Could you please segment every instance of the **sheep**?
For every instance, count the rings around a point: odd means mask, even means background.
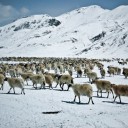
[[[30,76],[27,77],[30,78],[31,82],[32,81],[34,89],[35,88],[37,89],[37,85],[37,84],[41,84],[40,89],[42,88],[42,85],[45,90],[45,78],[43,74],[34,74]],[[36,86],[36,87],[34,87],[35,84]]]
[[[116,96],[115,95],[114,101],[114,103],[116,99],[118,96],[121,104],[121,96],[128,96],[128,85],[119,85],[111,84],[112,87]]]
[[[32,76],[34,74],[31,72],[26,72],[24,73],[20,73],[21,77],[25,80],[23,81],[26,81],[27,85],[28,85],[27,79],[28,81],[29,76]]]
[[[108,67],[108,71],[107,71],[110,77],[113,73],[113,77],[115,74],[115,69],[112,67]]]
[[[82,71],[80,67],[78,67],[80,66],[76,67],[77,75],[77,77],[82,77]]]
[[[60,84],[60,87],[63,91],[63,87],[65,83],[66,84],[68,85],[67,92],[69,89],[69,84],[72,83],[73,85],[73,79],[70,75],[66,74],[62,75],[56,75],[56,76],[58,80],[56,87],[57,87],[58,84]]]
[[[128,63],[125,61],[118,61],[119,64],[124,65]]]
[[[22,91],[25,96],[24,87],[24,80],[20,78],[16,78],[12,77],[11,78],[7,77],[3,80],[7,81],[10,87],[10,90],[8,92],[9,94],[11,90],[13,87],[14,95],[15,93],[15,87],[21,88],[21,93],[22,95]]]
[[[125,77],[126,79],[128,76],[128,68],[123,68],[123,72],[122,73]]]
[[[119,67],[109,66],[107,67],[110,68],[111,70],[111,68],[115,70],[114,73],[114,74],[119,75],[121,74],[121,69]]]
[[[16,76],[16,72],[15,69],[9,69],[9,73],[11,77],[15,77]]]
[[[70,69],[68,69],[68,73],[70,74],[71,77],[73,75],[73,71]]]
[[[49,89],[52,88],[53,79],[51,75],[44,75],[45,79],[45,82],[49,85]]]
[[[16,71],[16,76],[19,77],[22,72],[22,68],[19,67],[15,69]]]
[[[91,72],[91,69],[89,67],[85,67],[84,72],[85,77],[86,77],[88,72]]]
[[[64,71],[65,73],[64,68],[62,64],[60,64],[59,63],[58,68],[60,72],[60,74],[64,73]]]
[[[104,65],[101,63],[98,62],[96,63],[98,68],[101,69],[103,69]]]
[[[3,91],[3,87],[5,76],[4,75],[0,74],[0,82],[1,86],[0,91],[2,89]]]
[[[97,73],[95,72],[88,72],[87,75],[88,79],[89,77],[89,82],[93,83],[92,82],[96,79],[97,79]]]
[[[101,68],[100,69],[100,73],[102,78],[105,78],[105,73],[106,75],[105,69]]]
[[[56,74],[55,73],[51,73],[45,72],[44,75],[47,74],[45,75],[50,75],[55,83],[56,82],[57,82]]]
[[[80,95],[86,96],[89,97],[88,105],[89,104],[91,99],[93,105],[94,103],[92,99],[93,91],[93,90],[91,85],[87,84],[70,84],[70,85],[72,88],[74,92],[75,96],[73,102],[75,102],[77,95],[79,99],[79,104],[81,102],[80,99]]]
[[[94,82],[97,88],[97,97],[99,97],[98,93],[100,90],[101,94],[101,98],[102,96],[102,90],[106,90],[107,94],[108,92],[107,99],[109,96],[109,91],[111,91],[113,95],[112,87],[111,86],[111,82],[106,80],[95,80],[94,79],[93,84]],[[114,99],[114,94],[113,97]]]

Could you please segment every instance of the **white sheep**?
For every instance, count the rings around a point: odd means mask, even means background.
[[[89,77],[89,82],[91,82],[91,83],[95,80],[97,79],[97,73],[95,72],[91,72],[93,71],[87,73],[87,75],[88,79]]]
[[[64,83],[65,84],[67,84],[68,86],[67,90],[69,90],[69,85],[71,83],[73,83],[73,79],[72,76],[68,75],[69,74],[66,74],[62,75],[56,75],[57,79],[58,77],[58,82],[56,86],[56,88],[58,84],[60,84],[60,88],[63,90]]]
[[[28,82],[27,82],[30,76],[34,75],[33,74],[32,72],[26,72],[24,73],[20,73],[20,74],[24,81],[26,81],[26,82],[28,86]]]
[[[70,86],[71,86],[73,90],[75,95],[74,102],[75,102],[77,95],[79,99],[79,104],[81,102],[80,99],[80,95],[86,96],[89,97],[88,105],[89,104],[91,99],[93,105],[94,103],[92,99],[93,91],[93,90],[91,85],[87,84],[70,84]]]
[[[9,73],[11,77],[16,77],[16,73],[15,69],[9,69]]]
[[[27,77],[30,78],[31,82],[32,81],[34,89],[35,88],[37,89],[37,85],[37,84],[41,84],[40,89],[43,87],[44,89],[45,87],[45,78],[43,74],[34,74],[30,76]],[[36,86],[36,87],[34,87],[35,84]]]
[[[45,73],[44,78],[45,76],[45,82],[49,85],[49,89],[52,88],[53,78],[51,75],[46,75]]]
[[[98,93],[100,90],[101,94],[101,98],[102,96],[102,91],[104,90],[108,93],[107,98],[109,97],[109,92],[111,91],[113,95],[112,87],[111,86],[111,82],[106,80],[95,80],[94,79],[93,84],[94,82],[97,88],[97,96],[99,96]],[[113,97],[114,99],[114,94]]]
[[[15,95],[15,87],[21,88],[21,93],[22,95],[22,91],[25,96],[24,87],[24,80],[20,78],[18,78],[10,77],[12,78],[6,77],[5,80],[6,81],[9,83],[10,89],[8,92],[9,94],[12,88],[14,92]]]

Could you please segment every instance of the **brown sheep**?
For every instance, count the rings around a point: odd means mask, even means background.
[[[118,96],[121,104],[121,96],[128,96],[128,85],[118,85],[112,84],[112,87],[116,96],[115,95],[114,101],[114,103],[116,99]]]

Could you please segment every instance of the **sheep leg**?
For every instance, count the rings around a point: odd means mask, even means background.
[[[81,102],[80,99],[80,95],[78,96],[79,100],[79,104]]]
[[[92,96],[91,98],[92,104],[94,104],[93,99],[92,101]]]
[[[89,104],[91,99],[92,103],[93,105],[94,103],[92,99],[92,97],[90,97],[88,103]]]
[[[112,90],[112,89],[109,90],[112,92],[113,97],[114,99],[114,94]]]
[[[61,84],[60,82],[60,87],[63,91],[63,88],[64,84]],[[62,86],[61,87],[61,85],[62,85]]]
[[[88,103],[89,105],[90,102],[90,98],[91,98],[90,96]]]
[[[2,83],[0,90],[3,90],[3,85]]]
[[[109,96],[109,90],[108,92],[107,99]]]
[[[33,89],[34,87],[34,82],[33,84]]]
[[[11,92],[9,91],[13,88],[11,87],[8,92],[9,93]]]
[[[22,95],[22,91],[25,96],[24,88],[22,88],[21,93]]]
[[[3,90],[3,85],[2,83],[1,89]]]
[[[26,81],[27,85],[28,85],[27,79]]]
[[[91,79],[89,77],[89,82],[91,82]]]
[[[44,84],[41,84],[40,90],[42,87],[42,85],[44,90],[45,88],[45,82],[42,83]]]
[[[76,94],[73,101],[74,103],[76,99]]]
[[[45,82],[43,82],[43,89],[45,89]]]
[[[121,103],[121,98],[119,94],[120,105]]]
[[[114,101],[115,103],[115,101],[118,96],[116,94]]]
[[[40,89],[42,89],[43,84],[41,84]],[[37,87],[36,88],[37,90]]]
[[[15,93],[15,89],[13,87],[14,95]]]
[[[100,91],[101,93],[101,98],[102,96],[102,90]]]
[[[99,93],[98,95],[99,90],[97,90],[97,97],[99,97]]]
[[[36,90],[37,88],[37,84],[34,85],[36,85],[35,88]]]
[[[69,83],[67,90],[68,91],[70,87],[70,85]]]
[[[55,89],[59,83],[57,81],[56,87],[55,85]]]
[[[52,84],[49,84],[49,90],[50,88],[53,89]]]
[[[63,90],[64,84],[63,82],[62,86],[62,90]]]

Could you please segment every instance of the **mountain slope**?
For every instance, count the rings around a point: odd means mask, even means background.
[[[127,58],[128,46],[128,14],[125,12],[128,12],[128,6],[121,6],[112,10],[105,10],[98,6],[94,5],[95,6],[84,7],[72,11],[57,17],[53,17],[46,15],[36,15],[20,19],[12,23],[0,28],[0,56],[40,56],[53,57],[51,56],[60,57],[67,57],[65,56],[73,57],[77,57],[102,58],[106,57],[110,58],[115,57]]]

